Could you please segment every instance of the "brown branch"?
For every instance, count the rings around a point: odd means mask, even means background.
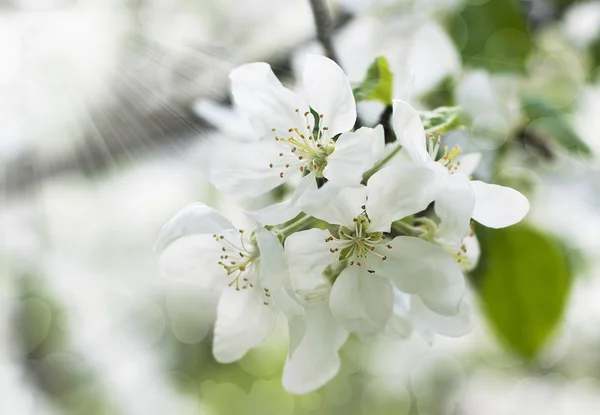
[[[153,85],[145,85],[130,74],[125,73],[110,87],[113,105],[101,105],[90,109],[91,126],[82,132],[81,144],[68,153],[49,159],[33,151],[22,154],[0,166],[0,198],[14,196],[35,189],[43,180],[71,172],[77,172],[89,175],[145,157],[176,152],[185,152],[187,147],[201,136],[211,131],[214,127],[206,120],[200,119],[192,110],[194,97],[215,98],[228,105],[228,94],[226,88],[222,91],[206,91],[189,80],[182,74],[177,74],[182,82],[176,89],[176,93],[163,99],[153,95]],[[286,77],[290,75],[293,52],[281,56],[277,55],[266,59],[278,77]],[[344,14],[336,17],[334,30],[341,27],[351,19],[351,14]],[[191,67],[187,70],[196,74],[203,68],[193,66],[193,60],[183,62],[182,67]],[[302,41],[297,48],[315,39]]]
[[[329,10],[325,2],[327,0],[309,0],[311,7],[316,29],[317,38],[323,47],[327,57],[338,63],[339,63],[332,41],[332,34],[334,26]]]

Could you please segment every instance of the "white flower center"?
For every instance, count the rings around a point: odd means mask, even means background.
[[[291,127],[285,132],[281,132],[274,128],[271,129],[275,134],[275,140],[282,145],[281,151],[278,155],[278,158],[269,164],[270,168],[280,170],[280,178],[285,178],[286,170],[298,168],[301,173],[306,169],[316,172],[318,177],[321,177],[323,170],[327,164],[327,158],[334,150],[334,142],[329,138],[328,127],[323,125],[324,119],[324,114],[319,115],[318,123],[315,119],[316,131],[312,130],[309,118],[310,112],[307,111],[303,114],[306,122],[306,131],[302,131],[297,127]],[[299,114],[299,109],[294,110]]]
[[[260,252],[253,234],[248,238],[244,236],[244,231],[239,229],[239,241],[230,241],[226,235],[222,235],[214,234],[213,237],[221,246],[222,253],[218,262],[224,269],[228,277],[233,278],[229,283],[229,287],[235,286],[235,290],[254,288],[258,281],[259,277]],[[268,288],[263,288],[265,300],[264,303],[268,306],[268,299],[271,295]]]
[[[436,161],[444,166],[448,169],[450,173],[456,172],[460,166],[460,161],[454,162],[454,159],[462,152],[461,147],[457,145],[453,148],[449,150],[448,146],[443,147],[444,152],[442,156],[438,158],[438,155],[441,143],[441,140],[439,136],[436,138],[432,133],[427,141],[427,150],[432,159]]]
[[[355,225],[354,229],[349,229],[342,226],[339,231],[339,239],[332,236],[328,237],[325,241],[334,245],[336,247],[330,249],[331,253],[340,252],[340,260],[348,259],[349,266],[356,266],[360,267],[366,264],[367,258],[372,257],[382,261],[386,260],[387,256],[378,252],[378,248],[385,247],[392,250],[392,246],[388,243],[384,234],[380,232],[368,232],[368,226],[370,222],[365,213],[353,219]],[[370,273],[375,273],[374,269],[366,269]]]

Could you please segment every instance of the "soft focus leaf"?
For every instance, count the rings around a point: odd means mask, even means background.
[[[427,108],[436,108],[455,104],[454,93],[455,85],[455,81],[452,77],[448,76],[441,81],[438,85],[423,95],[418,98]]]
[[[441,107],[432,111],[422,112],[419,113],[422,122],[425,130],[427,133],[434,132],[442,132],[455,126],[460,112],[460,107]]]
[[[590,76],[592,80],[596,80],[600,79],[600,34],[593,43],[589,46],[590,51],[591,63],[592,70],[591,71],[591,76]]]
[[[477,67],[482,67],[492,71],[513,72],[523,72],[526,60],[533,46],[532,42],[527,33],[526,20],[522,9],[517,0],[497,0],[486,2],[482,4],[467,4],[460,12],[453,16],[450,22],[450,33],[461,53],[466,65]]]
[[[523,111],[529,119],[528,132],[532,133],[543,138],[549,138],[568,151],[575,154],[581,154],[590,155],[590,148],[583,142],[560,112],[548,102],[539,96],[525,95],[522,99],[522,105]]]
[[[372,64],[368,68],[367,73],[362,83],[353,90],[356,101],[377,100],[382,102],[387,105],[391,105],[392,101],[393,75],[389,68],[388,60],[382,56],[376,58]]]
[[[567,300],[571,282],[571,273],[564,254],[558,245],[546,235],[527,226],[520,225],[499,230],[478,227],[477,232],[482,248],[483,255],[478,266],[472,275],[478,287],[483,310],[489,322],[502,342],[510,349],[526,359],[534,358],[560,323]]]

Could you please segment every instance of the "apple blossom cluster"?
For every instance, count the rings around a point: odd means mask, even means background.
[[[233,70],[230,76],[234,104],[248,117],[257,139],[218,149],[211,160],[209,180],[219,189],[236,196],[257,197],[285,183],[293,189],[285,201],[246,214],[256,223],[255,229],[240,230],[216,210],[200,203],[187,206],[166,224],[157,239],[161,271],[167,278],[185,279],[219,295],[212,353],[219,362],[236,362],[250,349],[258,346],[272,331],[281,315],[289,329],[289,352],[283,372],[283,386],[292,393],[303,394],[317,389],[336,375],[340,365],[338,351],[351,334],[366,342],[378,336],[407,338],[415,330],[431,342],[434,335],[461,336],[470,330],[469,306],[464,302],[465,280],[463,273],[475,264],[480,250],[473,232],[472,219],[487,227],[500,228],[519,222],[529,210],[528,200],[516,190],[470,179],[479,159],[479,155],[462,155],[459,148],[442,147],[439,136],[428,135],[417,111],[404,101],[394,100],[392,122],[397,140],[386,146],[383,126],[354,128],[357,118],[355,98],[349,81],[336,63],[322,56],[308,54],[302,78],[302,90],[297,93],[283,86],[266,63],[250,63]]]

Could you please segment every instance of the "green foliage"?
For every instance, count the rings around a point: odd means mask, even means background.
[[[465,63],[470,66],[482,67],[491,71],[514,72],[523,72],[525,68],[525,62],[533,47],[532,42],[527,33],[526,21],[525,16],[517,0],[496,0],[478,4],[468,4],[450,20],[449,31],[455,43],[460,50]]]
[[[571,273],[564,253],[556,242],[539,231],[523,225],[497,230],[478,227],[477,231],[482,247],[482,257],[478,266],[472,275],[478,288],[483,311],[500,340],[511,350],[527,360],[533,359],[545,344],[560,322],[564,311],[571,285]]]
[[[458,126],[458,117],[460,113],[460,107],[440,107],[432,111],[422,112],[419,114],[425,130],[427,133],[434,132],[443,132]]]
[[[455,105],[454,93],[455,83],[453,77],[449,76],[442,80],[439,84],[420,97],[420,101],[424,103],[427,108],[434,108],[451,105]]]
[[[375,59],[368,69],[365,77],[361,84],[353,89],[354,96],[357,102],[368,100],[377,100],[387,105],[392,105],[393,73],[390,71],[388,62],[386,58],[380,56]]]
[[[583,142],[570,125],[559,110],[539,96],[525,95],[522,99],[522,105],[523,113],[529,118],[528,132],[542,138],[548,138],[571,153],[589,155],[590,151],[589,147]]]
[[[104,386],[99,379],[95,368],[88,364],[71,342],[66,308],[46,285],[46,279],[33,273],[24,273],[17,277],[19,281],[19,302],[15,316],[18,329],[14,341],[21,345],[22,351],[27,353],[24,366],[35,387],[59,408],[61,413],[68,415],[84,414],[95,415],[104,415],[117,413],[110,396],[105,393]]]
[[[590,49],[591,65],[591,80],[597,79],[596,80],[600,79],[600,35],[593,41],[589,48]]]

